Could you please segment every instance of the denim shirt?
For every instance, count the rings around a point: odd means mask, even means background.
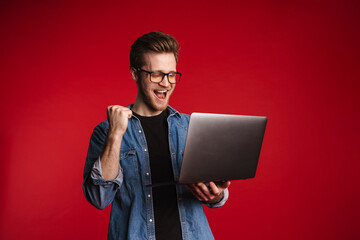
[[[122,141],[119,159],[120,169],[118,176],[113,180],[106,181],[102,176],[100,160],[100,155],[103,149],[109,125],[107,120],[96,126],[91,137],[84,172],[83,192],[87,200],[98,209],[103,209],[112,203],[108,235],[108,239],[155,239],[155,230],[154,213],[152,199],[152,188],[146,185],[151,185],[151,175],[149,157],[145,135],[139,120],[133,115],[129,120],[127,130],[124,135]],[[193,196],[191,192],[182,185],[176,185],[177,199],[183,239],[205,240],[214,239],[203,210],[202,203]],[[189,121],[190,115],[181,114],[169,106],[168,128],[169,146],[174,174],[174,180],[178,181]],[[226,201],[228,197],[228,190],[224,190],[224,197],[219,203],[213,204],[204,203],[209,207],[214,208],[221,207]]]

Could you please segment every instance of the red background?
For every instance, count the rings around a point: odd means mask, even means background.
[[[85,201],[81,188],[83,166],[92,129],[106,118],[106,106],[113,104],[127,105],[135,100],[136,85],[130,78],[128,57],[130,46],[137,37],[152,30],[161,30],[175,36],[181,45],[178,70],[183,73],[182,82],[177,86],[171,101],[172,106],[184,113],[198,112],[261,115],[269,117],[256,179],[232,182],[229,201],[222,209],[205,210],[216,239],[359,239],[359,177],[360,163],[358,153],[359,120],[360,40],[360,1],[196,1],[178,2],[118,1],[0,1],[0,21],[1,117],[0,128],[1,164],[0,171],[1,197],[0,239],[106,239],[110,207],[100,212]]]

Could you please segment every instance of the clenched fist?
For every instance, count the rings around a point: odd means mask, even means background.
[[[132,115],[132,111],[128,108],[121,106],[117,105],[107,106],[107,119],[109,123],[109,133],[112,135],[116,136],[120,136],[122,137],[126,131],[128,124],[128,120]]]

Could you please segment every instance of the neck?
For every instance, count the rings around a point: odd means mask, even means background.
[[[132,112],[133,111],[139,115],[143,116],[148,117],[159,115],[162,111],[158,111],[150,108],[138,97],[137,97],[134,104],[132,108]]]

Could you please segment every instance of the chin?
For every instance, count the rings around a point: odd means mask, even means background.
[[[153,103],[149,104],[151,105],[150,107],[155,111],[162,111],[166,110],[168,106],[168,102],[165,104],[159,104]]]
[[[146,91],[141,91],[141,96],[142,102],[146,105],[148,109],[154,112],[160,112],[166,110],[168,106],[170,97],[172,92],[169,92],[165,99],[161,100],[157,98],[153,91],[149,91],[145,92]]]

